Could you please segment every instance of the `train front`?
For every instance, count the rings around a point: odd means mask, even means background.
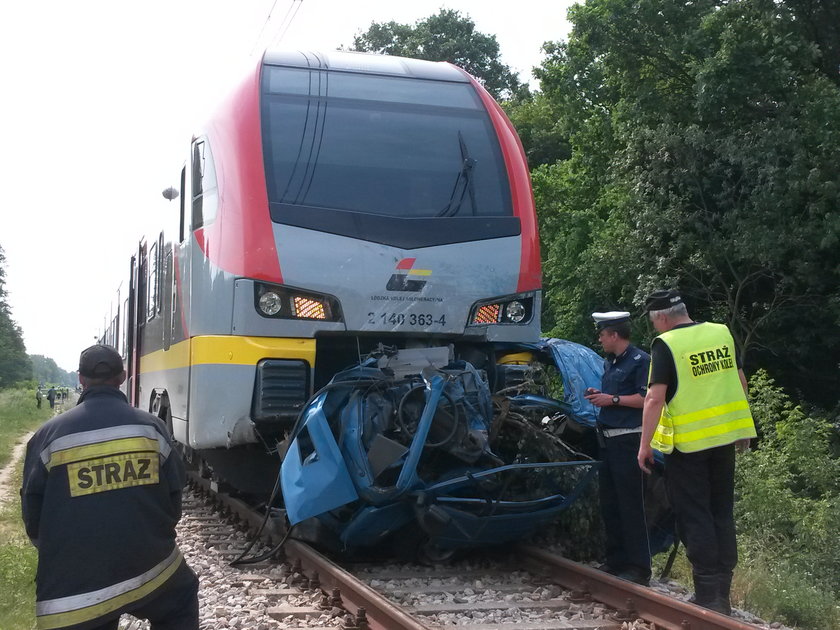
[[[460,476],[502,467],[521,456],[513,451],[502,457],[490,444],[494,414],[490,394],[521,382],[534,356],[523,346],[539,342],[541,287],[535,212],[526,160],[515,131],[495,101],[472,77],[453,65],[375,55],[267,53],[255,77],[246,82],[207,131],[205,155],[218,185],[218,207],[195,234],[202,255],[193,264],[191,322],[199,322],[203,311],[231,311],[231,337],[247,340],[252,369],[206,379],[191,377],[190,442],[233,485],[249,491],[273,480],[256,461],[276,450],[297,463],[283,470],[286,504],[300,519],[349,504],[362,511],[341,526],[344,548],[376,541],[383,532],[413,519],[413,493],[425,487],[428,502],[419,521],[443,514],[429,489],[448,495],[470,485]],[[517,529],[519,502],[506,499],[498,504],[500,523],[484,530],[493,539]],[[569,495],[552,492],[528,501],[524,512],[548,518]],[[558,408],[546,399],[546,407],[533,412],[537,422]],[[531,453],[529,462],[542,461],[556,452]],[[508,446],[522,440],[521,425],[508,438]],[[463,525],[456,522],[446,530],[456,540]],[[492,472],[483,483],[485,493],[496,482]],[[467,521],[477,500],[467,496]],[[232,300],[224,303],[225,287],[231,287]]]
[[[493,342],[536,342],[540,333],[540,271],[534,208],[525,158],[507,119],[486,91],[461,70],[451,65],[375,55],[332,53],[326,55],[266,54],[261,80],[262,145],[271,231],[279,262],[277,282],[254,282],[250,326],[260,334],[313,338],[316,352],[314,382],[316,388],[380,343],[400,347],[454,343],[458,353],[478,347],[487,354]]]
[[[377,55],[335,52],[327,54],[267,53],[256,75],[243,84],[195,144],[219,189],[217,207],[192,212],[196,243],[191,276],[190,335],[223,334],[249,339],[247,357],[257,357],[255,401],[247,407],[256,426],[266,432],[288,428],[305,400],[343,368],[355,364],[381,344],[396,348],[453,347],[453,357],[470,361],[478,368],[494,373],[500,342],[537,342],[540,333],[541,279],[535,212],[526,161],[516,134],[498,105],[474,79],[453,65]],[[191,427],[190,443],[199,447],[236,445],[248,433],[221,425],[215,435],[209,424]],[[190,401],[192,419],[219,411],[213,392],[195,392]],[[233,407],[243,401],[226,400],[226,423],[241,416]],[[201,176],[193,166],[193,194]],[[210,408],[192,413],[202,402]]]

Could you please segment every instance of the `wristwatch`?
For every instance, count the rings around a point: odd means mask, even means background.
[[[620,397],[617,395],[613,395],[611,400],[613,405],[619,405],[620,403]]]

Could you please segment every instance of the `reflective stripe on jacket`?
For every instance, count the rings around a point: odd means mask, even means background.
[[[665,404],[657,427],[651,442],[651,447],[669,454],[674,448],[683,452],[695,452],[733,443],[738,439],[756,437],[756,431],[736,365],[734,340],[725,325],[711,323],[702,323],[685,328],[676,328],[657,337],[666,344],[671,351],[676,368],[677,386],[673,398]]]
[[[183,560],[182,554],[176,547],[167,558],[145,573],[119,583],[91,592],[50,600],[36,602],[37,626],[39,630],[50,630],[78,624],[98,618],[134,603],[152,593],[174,574]]]

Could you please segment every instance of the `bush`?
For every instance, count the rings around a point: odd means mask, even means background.
[[[740,456],[736,476],[736,516],[742,553],[741,572],[747,583],[742,587],[747,604],[760,614],[809,628],[837,628],[840,599],[840,546],[836,545],[836,537],[840,527],[840,461],[835,452],[837,430],[833,423],[817,410],[807,412],[800,406],[796,406],[765,372],[760,371],[751,378],[751,407],[760,435],[756,449]]]
[[[840,611],[836,597],[814,584],[813,576],[803,573],[800,569],[774,557],[759,554],[751,557],[747,565],[740,571],[732,590],[747,609],[760,612],[763,617],[781,621],[797,627],[822,630],[840,627]]]

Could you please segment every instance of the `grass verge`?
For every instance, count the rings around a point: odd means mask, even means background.
[[[0,578],[0,627],[4,630],[30,630],[35,627],[34,608],[34,579],[37,562],[37,553],[26,537],[20,514],[20,502],[17,490],[21,484],[22,463],[18,462],[9,484],[8,500],[0,504]],[[39,410],[36,405],[33,392],[25,390],[5,390],[0,393],[0,467],[5,467],[10,462],[15,445],[24,434],[36,428],[51,416],[53,412],[45,400]]]
[[[3,542],[0,546],[0,628],[7,630],[31,630],[35,628],[34,604],[35,594],[34,580],[37,563],[37,553],[26,537],[20,515],[20,503],[18,493],[14,492],[11,499],[0,508],[0,538]],[[19,463],[12,478],[15,489],[20,486],[23,463]]]
[[[14,445],[22,435],[40,425],[51,416],[53,411],[45,399],[40,409],[36,407],[34,393],[26,390],[2,390],[0,394],[0,469],[10,461]]]
[[[803,574],[802,570],[776,558],[761,555],[756,557],[746,559],[736,578],[733,588],[746,609],[757,611],[765,619],[779,620],[788,625],[809,630],[827,630],[840,628],[840,602],[836,596],[815,581],[815,576]]]
[[[804,630],[840,630],[840,601],[827,589],[821,588],[814,583],[813,576],[802,575],[801,571],[777,558],[762,556],[748,556],[743,554],[736,569],[732,586],[731,599],[733,606],[750,612],[766,620],[775,621]],[[693,591],[691,566],[681,546],[669,576],[685,588],[689,593]],[[668,554],[660,554],[653,558],[653,574],[658,577],[662,573]]]

